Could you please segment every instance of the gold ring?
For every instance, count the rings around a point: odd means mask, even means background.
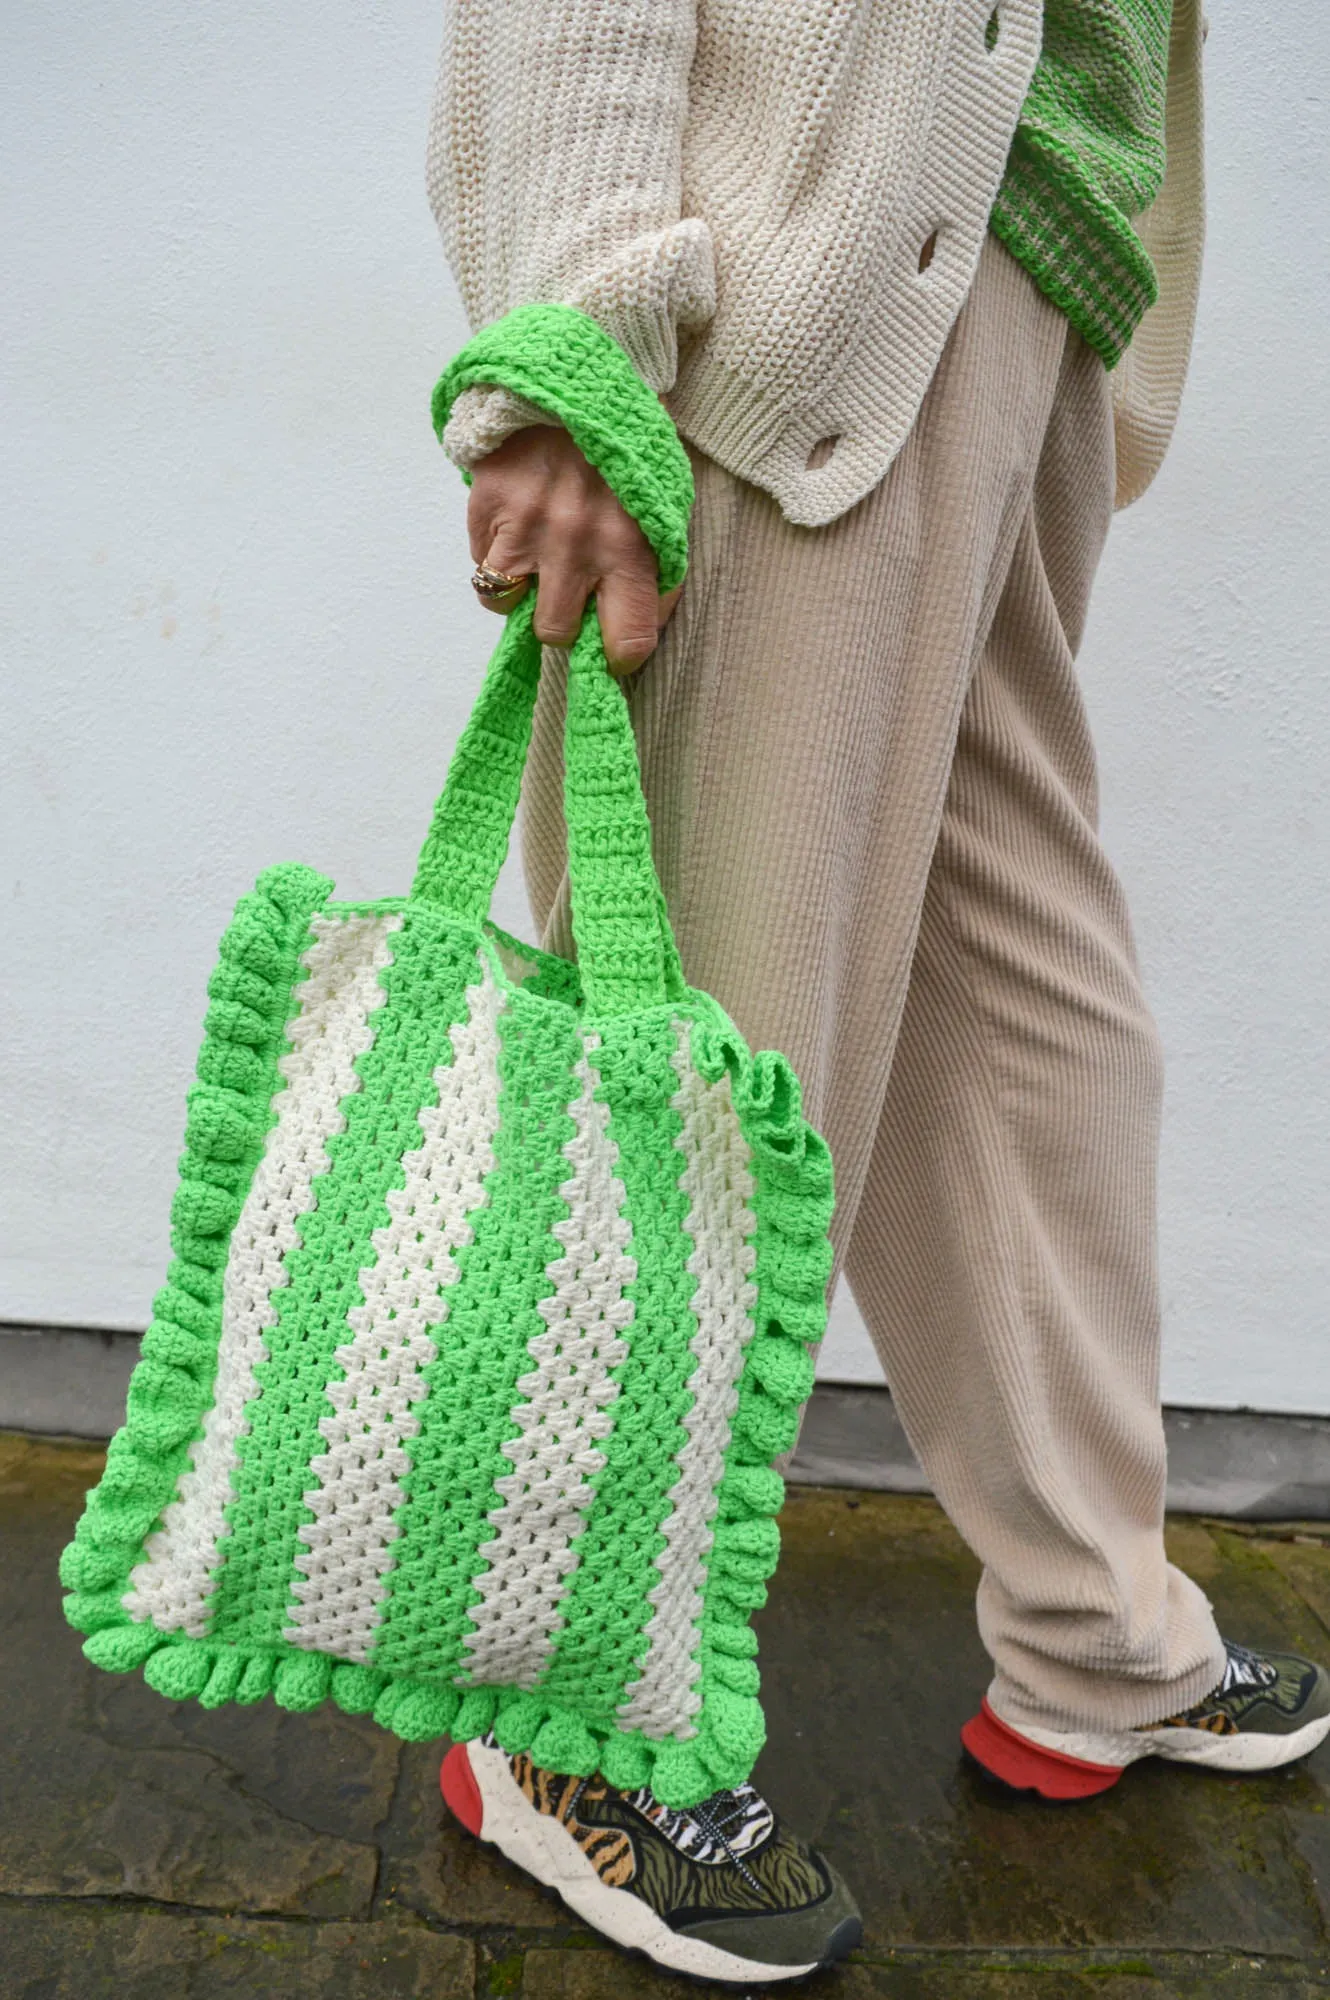
[[[471,579],[471,585],[481,599],[489,604],[524,590],[530,579],[527,575],[514,576],[496,569],[482,562],[474,570]]]

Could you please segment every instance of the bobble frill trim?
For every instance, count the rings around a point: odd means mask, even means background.
[[[66,1619],[88,1637],[83,1651],[96,1664],[118,1672],[143,1668],[152,1686],[197,1694],[234,1676],[237,1691],[253,1663],[203,1642],[186,1640],[131,1619],[122,1602],[147,1538],[172,1498],[212,1397],[222,1319],[222,1283],[231,1237],[272,1121],[272,1101],[281,1081],[277,1067],[312,916],[331,894],[332,882],[298,863],[269,868],[238,905],[220,943],[194,1085],[187,1094],[186,1145],[171,1214],[173,1259],[129,1385],[125,1423],[109,1445],[106,1468],[60,1561]],[[215,1699],[249,1698],[235,1692]]]
[[[705,1586],[701,1644],[708,1690],[693,1743],[671,1746],[658,1763],[654,1785],[665,1804],[698,1802],[706,1793],[687,1753],[691,1751],[710,1778],[709,1790],[747,1780],[765,1740],[751,1614],[765,1603],[781,1547],[776,1518],[784,1501],[784,1483],[771,1461],[795,1446],[801,1408],[813,1388],[814,1362],[810,1348],[824,1336],[832,1252],[828,1234],[834,1203],[832,1163],[828,1145],[803,1117],[799,1082],[785,1057],[769,1050],[752,1055],[736,1030],[728,1024],[694,1031],[693,1056],[698,1072],[714,1083],[727,1073],[756,1188],[755,1330],[745,1352]]]

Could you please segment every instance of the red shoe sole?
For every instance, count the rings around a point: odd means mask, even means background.
[[[1003,1721],[992,1710],[985,1697],[979,1713],[962,1727],[961,1738],[964,1748],[985,1773],[1014,1791],[1031,1792],[1049,1801],[1068,1801],[1090,1797],[1108,1790],[1120,1780],[1123,1767],[1101,1765],[1036,1745]]]
[[[445,1802],[451,1812],[468,1832],[477,1837],[481,1835],[483,1820],[483,1801],[469,1762],[465,1744],[458,1743],[450,1749],[443,1760],[440,1771],[440,1787]]]

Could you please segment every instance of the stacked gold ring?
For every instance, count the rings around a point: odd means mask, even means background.
[[[531,578],[525,575],[514,576],[493,568],[482,561],[474,570],[471,579],[472,588],[485,604],[500,607],[506,599],[520,597]]]

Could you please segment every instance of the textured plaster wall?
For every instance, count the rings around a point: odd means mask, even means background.
[[[439,13],[437,0],[203,9],[176,0],[52,0],[11,23],[0,137],[7,280],[0,297],[6,471],[0,597],[4,674],[4,1144],[0,1152],[0,1318],[137,1327],[160,1277],[181,1112],[216,934],[235,895],[272,859],[310,859],[352,896],[400,890],[494,629],[469,598],[460,488],[433,445],[424,410],[433,373],[464,332],[421,193],[421,156]],[[1330,1196],[1330,898],[1327,498],[1330,403],[1321,356],[1330,289],[1326,76],[1330,18],[1322,0],[1216,9],[1209,49],[1213,234],[1195,373],[1174,455],[1153,494],[1115,528],[1087,648],[1084,674],[1102,745],[1107,835],[1132,889],[1145,965],[1172,1061],[1163,1186],[1168,1396],[1177,1401],[1330,1412],[1325,1239]],[[846,1303],[823,1372],[855,1377],[873,1364]],[[520,923],[520,886],[508,876],[503,917]]]

